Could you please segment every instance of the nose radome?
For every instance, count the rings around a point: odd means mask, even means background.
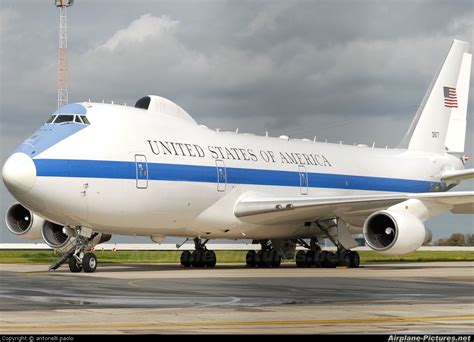
[[[33,188],[36,178],[36,168],[32,159],[27,155],[23,153],[14,153],[8,158],[3,167],[2,174],[3,182],[12,195],[26,193]]]

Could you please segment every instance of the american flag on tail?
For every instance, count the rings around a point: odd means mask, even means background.
[[[457,97],[456,88],[450,87],[444,87],[444,106],[448,108],[458,108]]]

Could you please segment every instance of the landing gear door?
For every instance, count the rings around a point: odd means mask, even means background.
[[[300,190],[300,194],[303,195],[307,195],[308,193],[308,175],[305,166],[300,165],[298,168],[299,168],[299,172]]]
[[[226,168],[223,160],[216,160],[217,174],[217,191],[222,192],[226,190],[227,177]]]
[[[146,157],[147,156],[143,155],[136,154],[135,156],[136,170],[136,188],[139,189],[146,189],[148,186],[148,167]]]

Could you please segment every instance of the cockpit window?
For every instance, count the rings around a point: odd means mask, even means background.
[[[86,116],[81,116],[81,118],[84,124],[89,125],[90,125],[90,123]]]
[[[56,117],[56,115],[52,115],[46,122],[46,124],[49,124],[53,122]]]
[[[55,121],[54,122],[55,124],[69,122],[74,122],[74,115],[58,115]]]
[[[53,115],[47,120],[46,124],[52,124],[73,123],[77,123],[81,124],[90,125],[89,121],[85,115],[73,115],[75,114],[68,115],[64,114],[60,114],[58,115]]]

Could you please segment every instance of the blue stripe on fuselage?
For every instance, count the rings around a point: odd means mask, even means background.
[[[136,162],[110,161],[82,160],[34,159],[38,177],[54,177],[104,178],[109,179],[136,179]],[[397,192],[426,192],[433,191],[435,187],[444,188],[444,183],[415,180],[334,174],[308,172],[309,187],[316,188],[329,188]],[[148,180],[218,183],[216,166],[203,166],[178,164],[148,163]],[[300,173],[291,171],[238,168],[226,167],[227,177],[227,184],[242,184],[276,186],[300,187]]]

